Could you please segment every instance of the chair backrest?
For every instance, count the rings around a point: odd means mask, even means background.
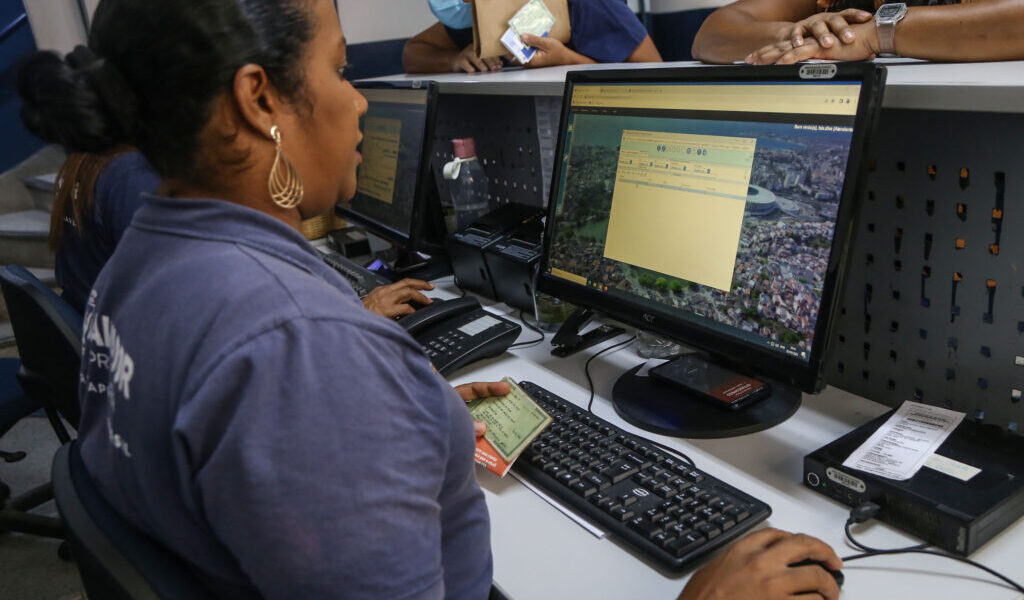
[[[64,419],[77,428],[80,414],[77,395],[82,348],[81,341],[83,318],[77,311],[22,266],[9,265],[0,269],[0,285],[7,307],[23,367],[30,377],[42,382],[51,392],[49,400]]]
[[[54,458],[52,480],[57,507],[66,526],[69,546],[79,569],[87,597],[117,600],[194,600],[207,600],[215,597],[185,562],[121,517],[100,495],[87,472],[79,454],[77,442],[71,442],[60,447]]]

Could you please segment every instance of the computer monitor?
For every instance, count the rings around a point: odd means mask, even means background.
[[[415,82],[408,84],[357,82],[356,86],[368,103],[368,110],[359,123],[364,137],[359,149],[362,154],[362,163],[358,169],[356,194],[351,200],[338,202],[337,214],[394,244],[399,253],[399,267],[418,250],[434,253],[442,247],[443,235],[437,235],[435,228],[441,218],[436,189],[430,167],[430,156],[438,90],[433,82]]]
[[[538,289],[636,327],[679,340],[716,364],[769,381],[772,397],[735,412],[686,398],[682,390],[630,372],[615,384],[614,406],[623,418],[648,429],[688,437],[716,437],[757,431],[789,417],[800,404],[800,391],[819,391],[825,348],[842,281],[844,255],[851,238],[866,141],[879,101],[885,70],[869,64],[816,64],[788,67],[728,67],[572,72],[568,74]]]

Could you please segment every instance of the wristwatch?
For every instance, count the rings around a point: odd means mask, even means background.
[[[894,41],[894,37],[896,25],[907,15],[907,4],[902,3],[890,3],[884,4],[877,9],[875,13],[875,21],[879,46],[878,57],[889,57],[898,56],[895,52]]]

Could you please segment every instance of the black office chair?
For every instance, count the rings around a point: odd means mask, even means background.
[[[43,407],[60,442],[67,443],[71,438],[61,418],[77,428],[80,415],[77,397],[78,375],[81,357],[82,316],[22,266],[10,265],[0,269],[0,286],[10,317],[22,365],[16,376],[25,393],[34,405]],[[0,532],[11,531],[64,539],[64,527],[59,519],[32,514],[28,511],[54,498],[49,482],[12,499],[8,486],[0,484]]]
[[[52,479],[58,509],[66,525],[71,553],[77,563],[87,597],[117,600],[184,599],[206,600],[215,597],[184,561],[122,518],[99,494],[88,474],[81,459],[76,441],[62,446],[54,457]]]
[[[22,365],[18,378],[28,395],[39,400],[61,442],[66,444],[71,438],[61,421],[61,417],[77,429],[80,415],[77,394],[82,348],[81,339],[83,320],[79,313],[26,269],[17,265],[8,265],[0,270],[0,284],[10,317]]]

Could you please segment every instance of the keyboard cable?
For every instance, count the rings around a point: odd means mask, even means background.
[[[587,412],[597,415],[592,409],[595,396],[595,386],[590,373],[589,368],[592,361],[604,354],[620,348],[627,345],[637,339],[637,335],[634,335],[624,341],[608,347],[594,354],[585,362],[584,371],[588,383],[589,391],[589,397],[586,408]],[[676,457],[686,462],[692,467],[696,467],[695,462],[687,455],[680,451],[640,435],[632,434],[636,437],[643,440]]]

